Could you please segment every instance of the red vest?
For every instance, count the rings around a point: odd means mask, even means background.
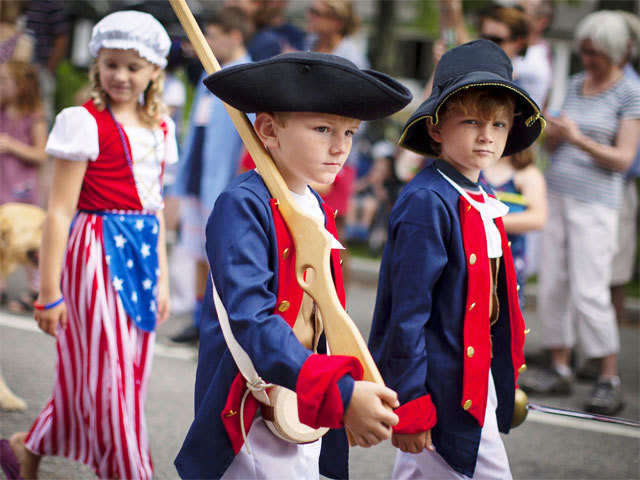
[[[100,111],[95,107],[92,99],[83,105],[95,119],[98,129],[99,155],[95,161],[89,161],[84,177],[77,208],[81,210],[139,210],[143,209],[137,190],[135,180],[131,168],[128,164],[123,144],[114,119],[106,108]],[[122,129],[125,144],[131,159],[131,149],[128,138]],[[163,121],[160,125],[166,139],[167,131],[167,124]]]
[[[489,317],[490,275],[490,266],[487,249],[485,238],[484,226],[480,215],[462,195],[459,200],[459,209],[463,241],[467,262],[467,271],[468,275],[467,288],[466,311],[464,321],[463,380],[461,406],[476,418],[480,426],[484,424],[488,387],[488,376],[491,364],[491,347]],[[502,255],[503,267],[505,271],[508,303],[508,317],[510,322],[511,352],[515,383],[524,363],[524,336],[525,324],[519,305],[517,291],[517,283],[513,260],[501,217],[496,219],[495,223],[501,235]]]

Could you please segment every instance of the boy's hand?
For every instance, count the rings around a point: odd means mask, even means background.
[[[351,433],[357,445],[364,447],[370,447],[390,438],[392,433],[391,426],[398,424],[398,417],[389,407],[396,408],[399,404],[396,393],[387,387],[366,381],[355,381],[352,396],[348,407],[344,415],[345,426]]]
[[[431,439],[431,430],[414,434],[393,434],[392,439],[392,444],[397,448],[406,453],[421,453],[425,448],[430,451],[435,451]]]

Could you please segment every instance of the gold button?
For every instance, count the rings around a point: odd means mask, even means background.
[[[468,399],[464,402],[463,406],[464,410],[468,410],[470,409],[472,405],[472,401],[469,399]]]
[[[523,364],[519,367],[518,372],[518,373],[522,373],[523,372],[527,369],[527,365],[525,364]]]
[[[471,311],[475,308],[476,304],[474,301],[469,307],[468,310]]]
[[[334,219],[337,218],[338,212],[337,208],[334,212]]]
[[[476,263],[477,259],[476,254],[472,253],[469,257],[469,262],[472,266],[473,265]]]
[[[470,347],[467,347],[467,354],[468,358],[472,358],[474,354],[474,348],[472,346],[468,346]]]
[[[288,310],[290,306],[290,302],[286,300],[284,300],[278,305],[278,309],[280,312],[284,312]]]
[[[343,263],[343,259],[340,259],[339,262],[340,265],[344,264]]]
[[[290,249],[289,248],[285,248],[282,253],[282,257],[283,259],[287,259],[288,258],[290,253]]]
[[[520,287],[521,288],[519,284],[517,284],[517,288],[516,286],[517,291],[520,291]]]
[[[471,205],[467,205],[466,209],[467,213],[471,208]]]
[[[233,416],[237,414],[238,412],[231,409],[226,413],[223,415],[227,418],[228,418]]]
[[[512,242],[510,241],[508,241],[508,246],[511,247]]]
[[[527,328],[527,329],[524,330],[524,334],[527,335],[532,332],[531,331],[531,330]]]

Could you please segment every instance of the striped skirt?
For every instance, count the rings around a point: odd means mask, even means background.
[[[102,218],[98,215],[80,213],[72,226],[62,276],[62,290],[66,300],[68,325],[66,329],[58,328],[56,378],[52,396],[33,424],[26,440],[26,447],[36,454],[63,456],[90,466],[99,478],[142,479],[152,478],[152,463],[149,450],[144,409],[147,385],[151,369],[153,345],[155,334],[138,329],[128,317],[110,279],[102,241]]]

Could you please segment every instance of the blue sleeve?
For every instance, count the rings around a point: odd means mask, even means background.
[[[233,335],[251,359],[258,373],[265,381],[277,384],[295,391],[299,372],[304,362],[313,353],[300,343],[289,326],[280,316],[273,313],[276,305],[275,252],[273,226],[267,204],[246,189],[236,188],[223,193],[216,202],[206,230],[206,249],[216,289],[227,311]]]
[[[386,332],[388,349],[386,356],[388,370],[384,376],[388,386],[398,392],[401,404],[427,394],[426,381],[428,364],[427,359],[426,326],[431,318],[434,302],[433,291],[447,263],[447,245],[450,232],[450,216],[443,201],[431,190],[418,190],[398,204],[398,214],[391,220],[389,249],[385,253],[389,299],[388,320]]]

